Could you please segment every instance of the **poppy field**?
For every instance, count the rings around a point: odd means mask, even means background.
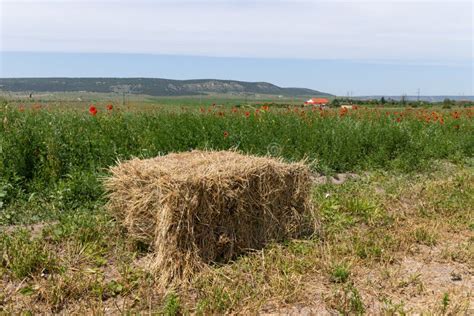
[[[358,106],[350,108],[329,108],[290,106],[277,107],[267,104],[248,106],[222,106],[218,105],[146,108],[122,106],[116,103],[96,102],[68,108],[45,104],[3,104],[0,112],[0,312],[66,313],[145,312],[173,315],[192,313],[207,314],[266,312],[280,311],[304,313],[295,307],[311,302],[313,310],[343,313],[401,313],[413,311],[431,311],[456,314],[469,308],[469,267],[472,262],[472,209],[474,192],[472,165],[474,148],[474,107],[391,108]],[[102,181],[110,166],[132,157],[148,158],[171,152],[188,151],[194,149],[232,149],[251,154],[280,157],[288,161],[305,160],[315,175],[358,174],[357,178],[339,184],[325,182],[315,186],[313,194],[315,207],[324,230],[309,238],[273,245],[198,276],[191,288],[162,293],[155,293],[152,278],[136,263],[145,258],[146,249],[127,240],[120,228],[104,210],[105,199]],[[445,269],[456,273],[448,283],[433,283],[431,275]],[[412,270],[423,262],[424,270]]]
[[[394,169],[406,172],[429,168],[433,160],[446,159],[450,161],[459,161],[472,157],[474,148],[473,127],[474,108],[461,108],[454,110],[428,109],[401,109],[397,111],[362,107],[330,109],[292,107],[281,109],[271,108],[267,105],[246,108],[210,106],[204,107],[183,107],[171,112],[163,110],[132,112],[112,104],[91,105],[72,111],[65,109],[58,110],[44,105],[35,104],[26,109],[24,105],[3,107],[0,113],[1,123],[0,156],[1,182],[9,194],[3,198],[5,203],[19,194],[36,194],[61,189],[70,194],[74,202],[96,200],[102,192],[96,178],[106,173],[106,168],[117,161],[135,157],[150,157],[171,152],[199,149],[235,149],[249,154],[278,156],[290,161],[305,159],[316,172],[327,174],[338,172],[354,172],[377,169]]]

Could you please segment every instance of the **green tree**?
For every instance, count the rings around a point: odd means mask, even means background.
[[[454,101],[449,99],[450,98],[445,98],[443,101],[443,103],[442,108],[445,109],[450,109],[453,104],[454,106]]]

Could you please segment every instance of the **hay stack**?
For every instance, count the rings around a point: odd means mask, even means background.
[[[192,151],[167,155],[145,160],[133,159],[111,168],[112,175],[105,182],[109,195],[108,208],[126,229],[131,237],[151,245],[154,252],[153,269],[163,286],[168,286],[171,281],[188,281],[192,274],[211,262],[225,262],[250,249],[260,249],[267,243],[293,237],[310,229],[310,192],[311,182],[309,169],[302,163],[287,164],[279,160],[262,157],[245,156],[235,152]]]

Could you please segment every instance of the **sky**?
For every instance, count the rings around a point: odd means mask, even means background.
[[[474,12],[472,1],[419,1],[397,0],[393,1],[249,0],[40,0],[0,0],[0,77],[153,77],[177,79],[213,78],[271,82],[283,86],[305,87],[341,95],[387,95],[416,94],[419,88],[422,95],[474,95]]]

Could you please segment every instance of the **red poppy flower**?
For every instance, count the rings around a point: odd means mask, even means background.
[[[96,107],[92,105],[89,107],[89,113],[93,116],[95,116],[97,113],[98,112]]]
[[[250,117],[250,112],[247,111],[246,113],[245,111],[245,115],[247,118]]]
[[[339,112],[339,114],[342,118],[344,116],[348,113],[348,109],[346,108],[341,108]]]
[[[112,104],[108,104],[110,105],[106,105],[108,106],[106,107],[108,111],[114,110],[113,109],[113,105]]]
[[[223,134],[225,139],[226,138],[229,136],[229,133],[226,131],[225,130]]]
[[[401,122],[401,118],[399,116],[396,120],[397,122]]]

